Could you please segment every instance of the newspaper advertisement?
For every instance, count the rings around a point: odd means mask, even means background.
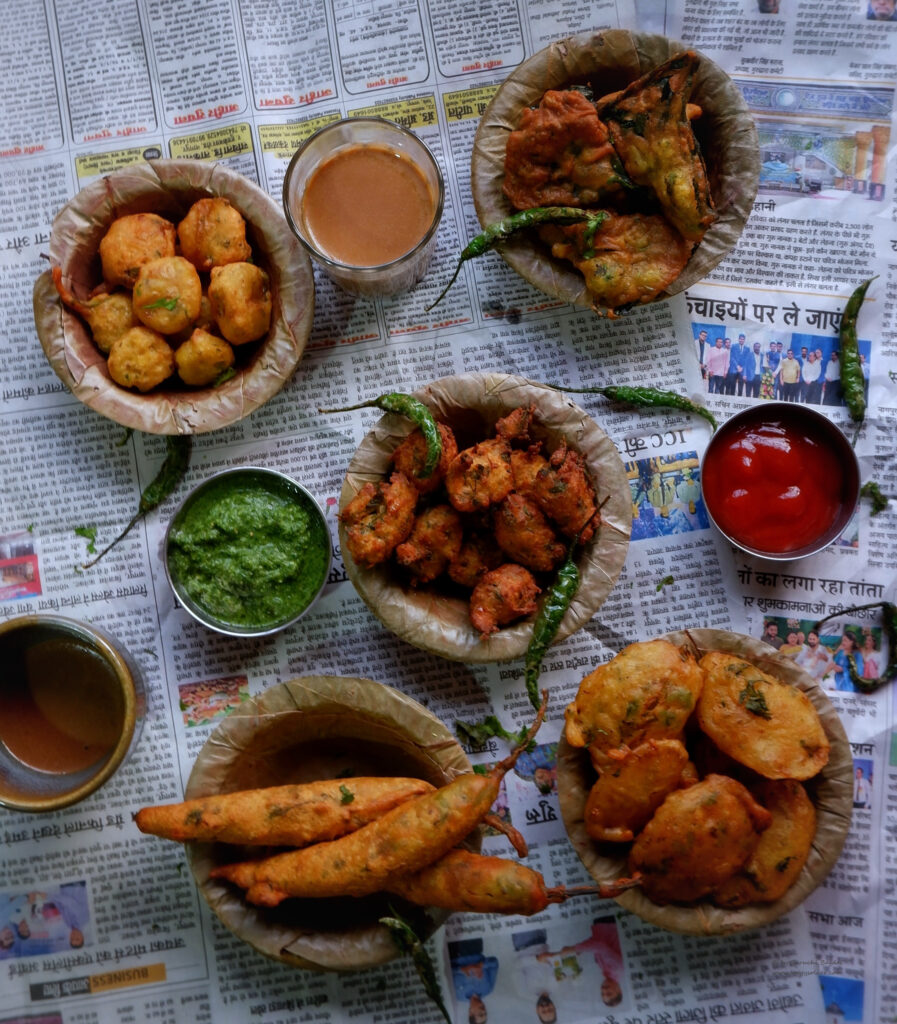
[[[892,141],[897,73],[897,18],[890,0],[832,0],[812,8],[785,0],[480,1],[244,0],[21,0],[7,10],[0,103],[0,574],[0,620],[52,610],[106,629],[138,662],[148,697],[139,745],[109,783],[83,803],[43,816],[1,809],[0,1021],[49,1024],[442,1022],[408,956],[362,972],[315,973],[268,960],[224,928],[199,895],[181,845],[141,835],[132,819],[138,807],[181,800],[196,755],[225,714],[272,685],[310,673],[372,678],[417,699],[449,726],[494,715],[512,730],[529,721],[522,662],[466,666],[403,644],[372,615],[348,579],[339,549],[336,516],[346,466],[380,413],[370,408],[323,420],[316,410],[355,404],[388,390],[412,391],[442,377],[489,369],[577,389],[612,384],[663,386],[707,406],[720,421],[749,405],[777,399],[812,404],[854,437],[862,478],[897,496],[897,182]],[[855,763],[854,811],[847,842],[834,870],[802,906],[763,928],[720,938],[665,932],[595,895],[572,898],[529,917],[454,913],[426,944],[453,1024],[518,1020],[602,1024],[885,1022],[897,995],[894,889],[897,756],[890,689],[857,690],[845,666],[848,652],[867,680],[893,673],[895,650],[881,602],[897,602],[896,499],[876,513],[866,499],[837,543],[810,559],[769,564],[730,546],[712,526],[701,496],[701,462],[712,432],[707,420],[675,410],[634,409],[585,392],[574,398],[616,443],[631,489],[633,523],[627,560],[607,600],[587,626],[548,650],[541,677],[552,698],[536,744],[506,777],[494,811],[521,831],[547,886],[583,887],[592,881],[566,835],[557,797],[557,751],[567,706],[585,675],[633,642],[694,626],[746,633],[790,654],[818,680],[842,717]],[[428,143],[446,177],[445,206],[431,268],[411,291],[386,299],[355,299],[315,269],[315,320],[301,364],[283,389],[256,412],[226,429],[197,436],[184,483],[89,571],[80,566],[124,524],[165,458],[164,438],[125,430],[76,401],[49,366],[35,332],[32,288],[44,268],[54,214],[82,188],[119,168],[165,157],[222,163],[258,184],[279,203],[287,164],[298,146],[324,123],[366,112],[398,121]],[[740,88],[757,126],[762,170],[753,211],[734,251],[689,292],[609,320],[555,301],[527,284],[494,252],[468,262],[436,308],[462,248],[480,229],[470,191],[470,155],[479,119],[506,74],[555,39],[612,28],[665,34],[717,62]],[[176,604],[161,562],[165,530],[181,496],[216,470],[243,464],[277,468],[308,486],[327,515],[335,554],[330,578],[310,614],[272,639],[243,641],[208,631]],[[847,299],[860,281],[875,277],[857,326],[869,407],[859,429],[848,416],[838,371],[839,326]],[[473,764],[493,764],[508,752],[499,739],[464,747]],[[486,830],[484,851],[512,857],[505,836]]]

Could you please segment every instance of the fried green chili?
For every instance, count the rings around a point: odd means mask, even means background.
[[[93,559],[81,566],[85,569],[92,567],[110,550],[124,538],[143,515],[155,508],[173,492],[183,477],[188,467],[192,448],[192,437],[188,435],[168,435],[166,439],[166,457],[156,476],[143,491],[136,512],[122,532]]]
[[[554,206],[550,207],[536,207],[520,211],[486,227],[482,233],[474,237],[461,252],[452,277],[438,297],[425,311],[433,309],[448,292],[455,281],[464,262],[484,254],[507,239],[516,232],[549,223],[564,224],[588,221],[585,239],[586,246],[591,247],[597,230],[609,215],[604,211],[593,211],[569,207]]]
[[[442,453],[442,439],[434,417],[426,405],[412,396],[402,393],[387,393],[367,401],[345,407],[327,409],[319,408],[319,413],[324,414],[351,411],[368,407],[375,407],[404,416],[412,421],[421,430],[427,445],[427,456],[420,474],[421,478],[430,476],[438,464]]]
[[[549,384],[553,389],[565,392],[587,394],[599,394],[612,401],[616,401],[643,408],[667,407],[694,413],[703,417],[716,429],[717,421],[710,410],[675,392],[643,386],[633,386],[613,385],[577,388],[567,387],[555,384]]]
[[[866,405],[864,380],[858,346],[857,325],[858,315],[869,286],[876,277],[872,277],[859,285],[849,298],[842,315],[839,331],[840,351],[840,378],[845,403],[852,420],[857,423],[862,423],[865,413]]]
[[[897,605],[887,601],[881,601],[842,609],[817,621],[814,626],[814,631],[818,633],[821,624],[833,618],[840,618],[861,611],[878,608],[882,610],[883,629],[888,640],[889,650],[889,660],[884,671],[876,678],[866,678],[861,676],[858,671],[855,658],[852,654],[847,654],[848,674],[853,684],[859,692],[870,693],[897,676]]]
[[[452,1024],[452,1019],[445,1005],[436,971],[424,944],[407,921],[403,918],[390,906],[391,916],[386,916],[379,919],[379,923],[385,926],[390,932],[397,947],[402,953],[410,956],[427,995],[439,1010],[448,1024]]]
[[[541,706],[538,684],[543,657],[557,633],[563,618],[580,585],[580,573],[573,557],[574,546],[571,548],[565,561],[559,568],[554,582],[548,591],[534,621],[532,636],[528,646],[525,658],[525,682],[527,694],[533,706],[537,709]]]

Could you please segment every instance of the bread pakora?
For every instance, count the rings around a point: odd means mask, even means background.
[[[828,761],[830,745],[818,715],[810,699],[800,689],[763,672],[751,663],[733,654],[709,651],[700,661],[705,683],[695,710],[699,725],[721,751],[767,778],[790,778],[804,780],[816,775]]]
[[[807,859],[816,831],[816,810],[803,785],[794,779],[763,780],[750,790],[771,815],[771,824],[762,834],[754,851],[739,872],[719,887],[712,896],[714,902],[724,907],[738,907],[757,902],[773,902],[779,899],[797,879]]]
[[[668,794],[681,785],[698,780],[685,775],[690,756],[683,743],[676,739],[648,740],[613,760],[601,771],[586,800],[584,819],[586,832],[596,841],[630,842],[644,827]]]
[[[611,762],[615,753],[653,739],[678,738],[701,693],[704,676],[691,650],[662,639],[628,645],[610,661],[598,667],[581,682],[576,698],[565,710],[565,737],[572,747],[587,747],[594,764],[599,771]]]
[[[629,871],[642,874],[642,891],[657,904],[691,902],[712,893],[743,868],[757,847],[761,834],[770,824],[771,816],[741,783],[722,775],[710,775],[695,785],[670,793],[636,839],[629,853]]]

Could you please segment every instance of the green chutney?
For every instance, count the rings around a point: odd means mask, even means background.
[[[223,625],[250,631],[276,628],[299,616],[317,596],[330,567],[330,535],[320,511],[308,496],[283,478],[257,471],[248,470],[221,475],[199,489],[178,515],[169,532],[167,555],[169,572],[177,594],[195,605],[203,616]]]

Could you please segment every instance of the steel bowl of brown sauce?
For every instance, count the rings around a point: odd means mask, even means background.
[[[0,623],[0,777],[0,806],[27,812],[51,812],[83,800],[108,781],[137,744],[143,721],[146,696],[137,666],[97,627],[61,616],[44,614],[22,616]]]

